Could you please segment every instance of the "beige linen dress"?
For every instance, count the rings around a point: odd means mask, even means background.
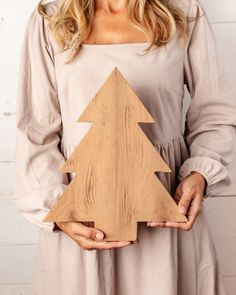
[[[91,127],[91,123],[80,123],[76,121],[116,65],[120,70],[155,120],[154,124],[142,124],[143,130],[171,169],[171,173],[158,173],[159,178],[173,196],[179,181],[193,171],[197,171],[203,174],[207,181],[207,190],[203,199],[223,194],[222,187],[229,184],[231,180],[227,167],[234,155],[235,148],[236,104],[236,96],[220,64],[213,33],[206,15],[201,16],[198,20],[189,23],[188,43],[184,44],[175,36],[166,46],[153,49],[145,55],[140,55],[149,43],[133,43],[96,45],[84,44],[80,53],[74,62],[67,65],[63,63],[71,50],[61,52],[47,28],[47,24],[35,8],[28,22],[23,44],[19,75],[19,82],[17,100],[17,128],[14,189],[13,196],[15,204],[25,218],[40,229],[37,264],[37,273],[34,294],[44,295],[225,295],[223,288],[214,248],[205,218],[204,207],[190,231],[186,231],[170,228],[150,228],[144,223],[138,224],[138,236],[141,243],[118,249],[86,251],[79,247],[72,239],[62,232],[53,230],[54,222],[42,222],[42,220],[73,178],[73,174],[62,174],[59,169]],[[180,6],[188,16],[193,16],[204,11],[199,2],[194,0],[171,1]],[[187,112],[185,133],[183,134],[181,118],[185,83],[191,95],[191,103]],[[47,10],[50,14],[57,5],[57,0],[46,5]]]

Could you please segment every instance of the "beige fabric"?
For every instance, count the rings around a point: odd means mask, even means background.
[[[53,231],[54,224],[41,222],[43,218],[67,186],[74,174],[63,174],[58,171],[90,127],[92,123],[77,123],[77,119],[115,66],[121,71],[156,121],[154,124],[141,125],[144,131],[171,169],[171,173],[157,173],[172,195],[179,181],[193,170],[198,171],[206,177],[208,183],[205,197],[220,195],[222,184],[228,184],[231,179],[226,166],[233,158],[235,149],[236,97],[219,62],[213,34],[206,15],[189,24],[189,35],[188,42],[184,47],[176,35],[165,47],[154,49],[145,56],[139,55],[148,43],[93,45],[84,45],[78,58],[71,64],[67,65],[63,63],[70,50],[60,53],[56,44],[46,27],[46,22],[35,9],[30,17],[25,34],[20,65],[17,101],[17,132],[14,188],[13,197],[15,204],[25,218],[41,229],[37,265],[37,274],[34,294],[47,295],[157,295],[224,295],[214,249],[205,218],[204,208],[189,232],[166,228],[148,228],[145,223],[140,223],[138,230],[140,244],[119,249],[87,251],[82,249],[71,239],[62,232]],[[181,125],[181,118],[184,90],[185,82],[193,98],[187,114],[186,134],[182,134]],[[198,10],[203,13],[203,7],[195,0],[172,1],[177,5],[181,5],[188,16],[195,16]],[[49,12],[55,6],[55,2],[46,4]]]

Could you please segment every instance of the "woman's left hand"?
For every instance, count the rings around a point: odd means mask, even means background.
[[[180,182],[176,190],[174,198],[178,205],[178,209],[181,214],[185,214],[188,219],[188,223],[176,222],[168,222],[170,221],[162,222],[154,222],[156,221],[147,222],[147,225],[153,227],[157,226],[158,227],[172,227],[182,229],[187,231],[191,229],[195,221],[201,210],[204,192],[206,185],[206,181],[203,175],[195,171],[193,171],[186,177]]]

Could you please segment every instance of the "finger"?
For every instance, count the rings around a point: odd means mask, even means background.
[[[76,238],[76,240],[83,249],[87,250],[104,249],[108,249],[125,247],[131,244],[131,241],[104,241],[97,242],[90,239],[85,238],[85,237],[78,235]]]
[[[185,222],[175,222],[169,221],[167,222],[166,223],[166,227],[175,228],[180,229],[187,230],[187,223]]]
[[[189,207],[188,214],[188,218],[189,220],[186,227],[188,231],[191,228],[195,221],[201,210],[202,203],[201,200],[201,196],[199,195],[197,195],[192,201]]]
[[[187,223],[185,222],[178,222],[170,221],[162,222],[158,222],[152,221],[154,222],[148,222],[148,226],[155,227],[157,226],[164,227],[178,228],[179,229],[188,230],[190,226],[192,226],[193,223],[191,218],[191,224],[189,219]],[[191,204],[191,200],[190,203],[188,207],[188,209],[192,208]],[[184,194],[183,197],[185,197]],[[190,213],[191,215],[191,212]]]
[[[102,240],[104,237],[104,233],[98,229],[90,227],[88,227],[83,224],[79,222],[73,222],[71,231],[72,229],[73,234],[78,235],[80,235],[88,239],[97,240]]]
[[[88,229],[86,225],[91,226],[95,225],[94,224],[94,222],[85,222],[81,223],[76,223],[76,227],[78,227],[77,225],[81,226],[82,224],[81,229],[74,231],[74,234],[78,235],[83,236],[88,239],[92,239],[98,241],[102,240],[97,237],[97,233],[102,233],[104,239],[104,234],[99,230],[95,228],[94,229],[95,233],[94,234],[96,235],[94,239],[93,237],[93,233],[91,233],[92,232],[94,232],[89,229]],[[131,243],[135,244],[139,243],[139,241],[138,239],[134,241],[130,241]],[[90,235],[89,232],[89,230],[90,231]],[[83,226],[84,224],[84,228]],[[87,231],[87,235],[86,233]]]
[[[188,230],[189,226],[190,226],[192,225],[192,221],[190,224],[190,218],[187,223],[185,222],[178,222],[166,221],[163,226],[162,224],[161,227],[165,227],[176,228],[186,230]],[[152,223],[148,226],[153,227],[160,226],[159,224],[155,222],[150,222]]]
[[[191,229],[201,209],[201,198],[199,194],[192,199],[192,200],[188,208],[187,216],[188,218],[188,222],[186,223],[170,222],[166,222],[166,227],[172,227],[180,229],[187,230],[187,231]]]
[[[154,227],[165,227],[165,222],[163,221],[149,221],[148,223],[147,221],[147,226]]]
[[[184,214],[186,214],[191,201],[193,197],[193,191],[189,190],[188,190],[184,192],[183,193],[179,201],[178,205],[178,209],[179,213]]]

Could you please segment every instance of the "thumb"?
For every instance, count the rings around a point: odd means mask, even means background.
[[[96,228],[90,227],[88,227],[82,223],[78,223],[76,224],[77,228],[77,234],[79,234],[89,239],[98,240],[102,240],[104,237],[104,233],[100,230]]]
[[[91,235],[94,240],[96,239],[97,240],[102,240],[104,237],[104,233],[98,229],[94,228],[94,222],[83,222],[81,223],[87,227],[91,227]]]

